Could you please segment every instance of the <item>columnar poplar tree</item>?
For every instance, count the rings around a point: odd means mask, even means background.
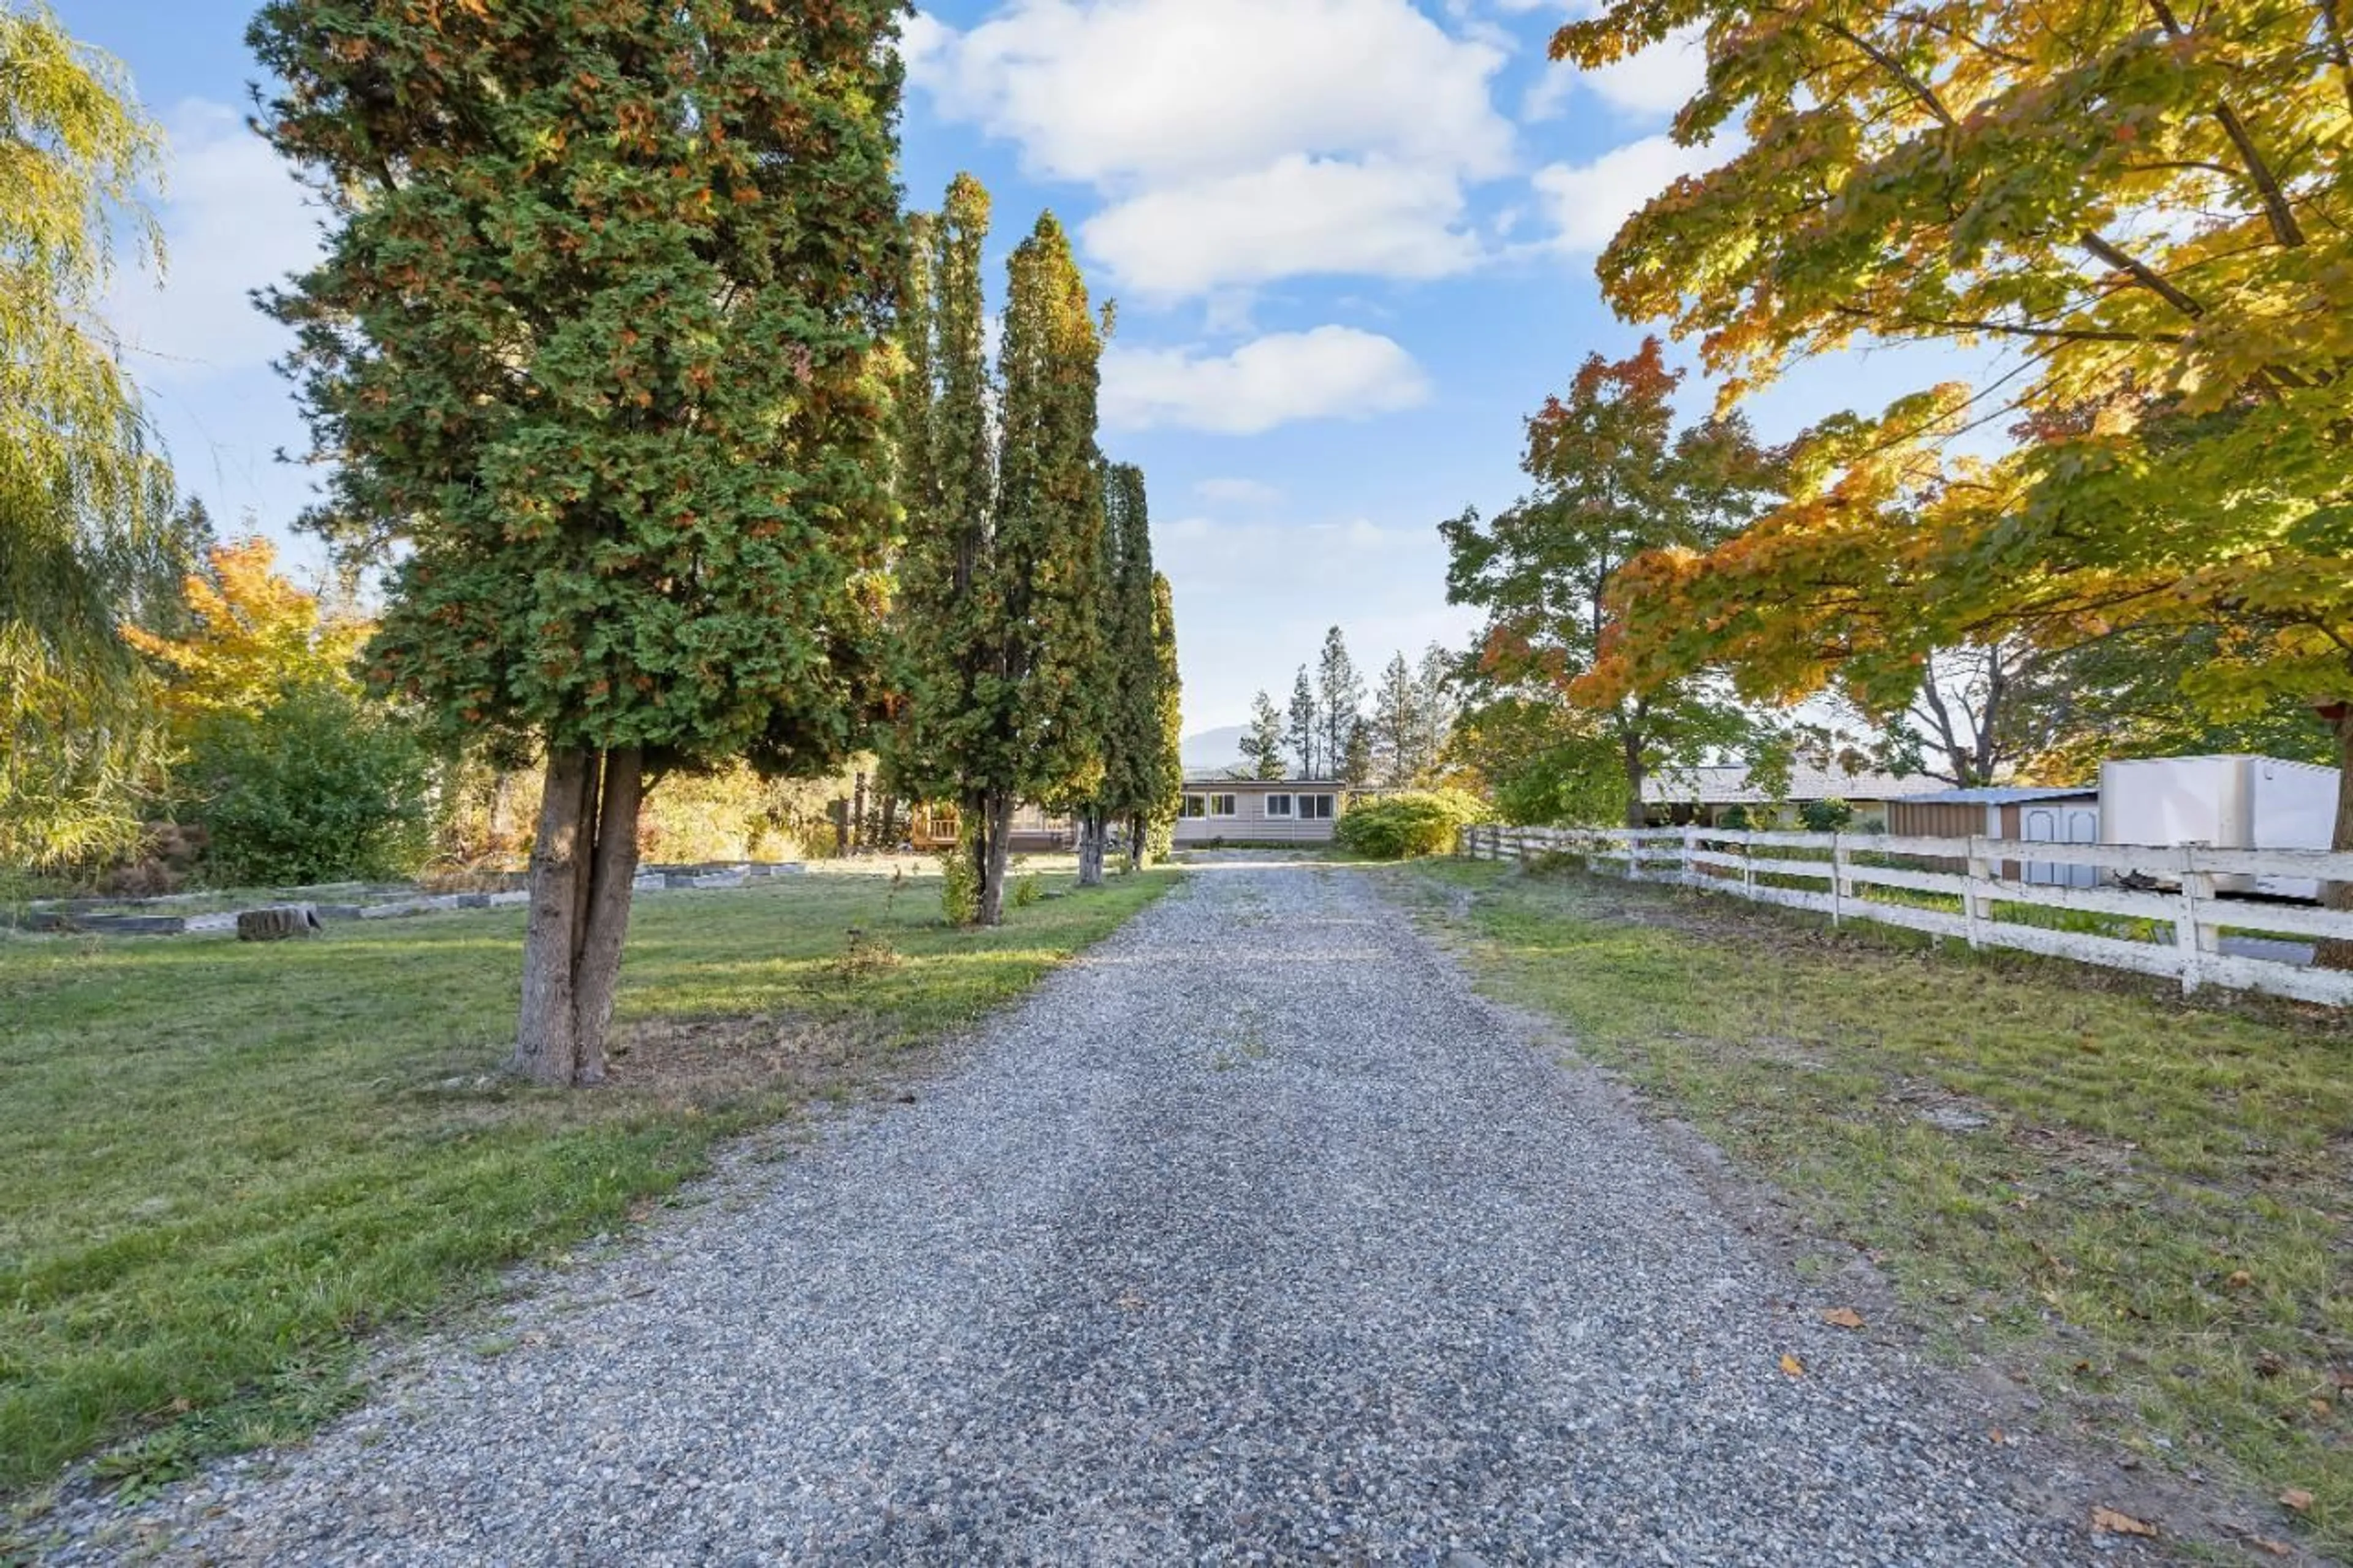
[[[997,384],[991,389],[982,347],[983,297],[979,262],[988,220],[987,194],[973,178],[959,175],[931,234],[926,297],[905,334],[900,483],[908,536],[900,564],[899,620],[904,647],[900,722],[889,742],[893,780],[910,794],[959,801],[980,889],[977,919],[1000,923],[1012,812],[1023,798],[1056,809],[1086,810],[1103,786],[1103,726],[1109,652],[1103,635],[1104,493],[1095,432],[1101,336],[1063,229],[1047,214],[1012,258]]]
[[[516,5],[361,6],[341,0],[272,0],[248,37],[281,87],[262,107],[263,129],[337,218],[324,259],[269,303],[300,335],[291,363],[321,453],[339,463],[319,524],[343,542],[399,543],[374,672],[454,734],[528,731],[544,747],[546,789],[533,858],[517,1067],[543,1082],[597,1080],[627,922],[643,793],[664,772],[745,757],[784,773],[829,768],[857,738],[889,515],[881,346],[904,257],[894,177],[898,0],[782,7],[706,0],[645,5],[551,0]]]
[[[1150,776],[1148,814],[1134,823],[1129,849],[1130,868],[1141,866],[1148,839],[1164,847],[1181,806],[1183,784],[1181,684],[1172,590],[1166,577],[1155,572],[1151,580],[1152,604],[1151,637],[1158,707],[1158,739]]]
[[[1082,839],[1081,884],[1100,882],[1103,824],[1117,822],[1127,826],[1131,864],[1140,864],[1142,844],[1153,819],[1172,806],[1181,787],[1181,773],[1171,778],[1163,765],[1163,677],[1155,639],[1154,574],[1146,490],[1143,472],[1133,465],[1115,465],[1105,475],[1110,562],[1105,616],[1109,690],[1104,741],[1104,784],[1091,844]]]
[[[1046,212],[1011,258],[1000,364],[1001,407],[998,501],[993,562],[1002,606],[1000,685],[1013,764],[990,811],[1008,828],[1015,798],[1096,818],[1092,834],[1101,853],[1100,811],[1110,658],[1103,622],[1104,476],[1096,441],[1101,333],[1064,229]],[[992,925],[1000,920],[1008,832],[996,833],[982,885],[982,920]]]

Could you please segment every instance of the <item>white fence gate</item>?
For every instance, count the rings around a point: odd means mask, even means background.
[[[1522,860],[1539,855],[1565,855],[1615,867],[1631,879],[1671,883],[1829,914],[1834,921],[1863,920],[1965,939],[1971,947],[2007,947],[2179,979],[2186,993],[2209,984],[2337,1005],[2353,1005],[2353,972],[2314,969],[2265,955],[2282,940],[2353,940],[2353,913],[2303,905],[2216,898],[2217,876],[2281,876],[2353,883],[2353,854],[2310,850],[2242,850],[1873,835],[1753,832],[1703,828],[1581,830],[1482,826],[1463,829],[1462,852],[1475,858]],[[2148,873],[2154,868],[2179,879],[2178,892],[2094,885],[2100,870]],[[2006,861],[2024,868],[2023,881],[1995,875]],[[2067,880],[2040,881],[2036,869],[2066,870]]]

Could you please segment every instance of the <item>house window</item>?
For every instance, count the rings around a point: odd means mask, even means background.
[[[1208,816],[1206,796],[1197,795],[1188,795],[1184,797],[1182,815],[1186,819],[1200,818]]]
[[[1268,817],[1290,818],[1293,816],[1293,797],[1287,794],[1275,794],[1265,796],[1265,811]]]
[[[1335,795],[1326,794],[1297,796],[1298,815],[1303,819],[1331,819],[1335,814]]]
[[[1231,794],[1208,795],[1208,816],[1214,817],[1230,817],[1238,816],[1237,796]]]

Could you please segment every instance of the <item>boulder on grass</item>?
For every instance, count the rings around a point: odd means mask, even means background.
[[[290,904],[239,911],[237,918],[237,935],[241,942],[270,942],[313,935],[323,929],[316,908],[309,904]]]

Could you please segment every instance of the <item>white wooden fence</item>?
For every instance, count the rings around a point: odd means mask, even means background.
[[[2177,978],[2187,994],[2209,984],[2325,1004],[2353,1006],[2353,972],[2323,970],[2225,949],[2226,935],[2292,942],[2353,937],[2353,913],[2302,905],[2217,898],[2216,878],[2262,876],[2353,882],[2353,854],[2305,850],[2230,850],[1866,835],[1736,831],[1704,827],[1596,830],[1482,826],[1463,829],[1462,852],[1475,858],[1523,860],[1540,855],[1565,855],[1614,867],[1630,879],[1671,883],[1829,914],[1834,921],[1865,920],[1964,939],[1973,947],[2001,946]],[[2156,875],[2179,882],[2179,892],[2044,885],[2000,877],[2005,863],[2063,863]],[[2034,923],[2043,909],[2147,922],[2162,939],[2149,941]],[[1896,901],[1905,892],[1957,899],[1957,910]],[[1905,865],[1907,860],[1966,864],[1966,872]]]

